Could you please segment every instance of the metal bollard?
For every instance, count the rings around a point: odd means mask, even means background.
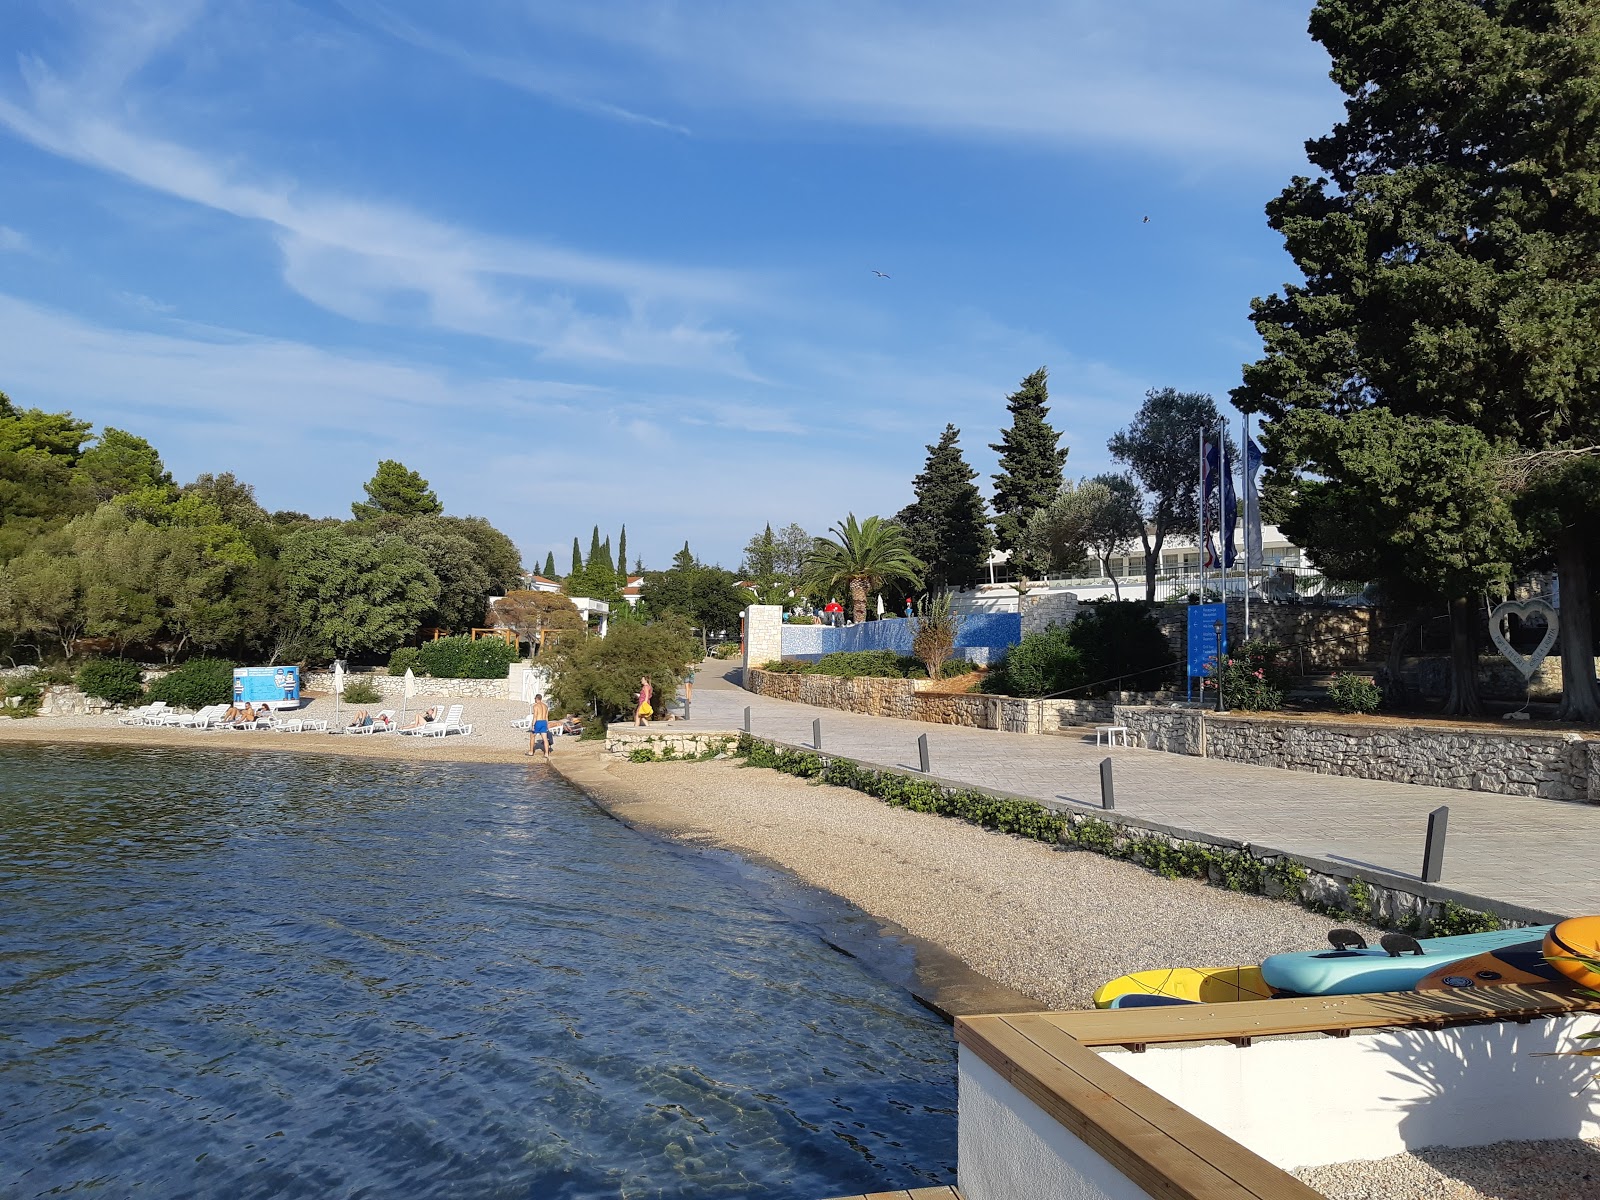
[[[1115,809],[1113,777],[1113,760],[1109,757],[1102,760],[1100,767],[1102,806],[1103,810],[1111,810]]]
[[[821,722],[819,718],[813,720],[812,726],[813,734],[813,748],[820,751],[822,747],[821,730]]]
[[[685,698],[683,706],[683,720],[686,721],[690,720],[691,712],[691,702]]]
[[[747,734],[752,732],[752,710],[750,706],[745,706],[743,713],[743,731]]]
[[[1421,879],[1425,882],[1437,882],[1441,880],[1449,813],[1448,806],[1442,806],[1429,814],[1423,867]]]
[[[918,739],[919,760],[921,773],[930,774],[930,758],[927,734],[921,734]]]

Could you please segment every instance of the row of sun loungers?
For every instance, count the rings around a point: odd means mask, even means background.
[[[321,732],[347,736],[364,736],[390,732],[425,737],[443,737],[453,734],[470,735],[475,727],[462,721],[464,706],[452,704],[441,719],[413,726],[396,727],[394,710],[384,710],[378,713],[369,724],[329,728],[329,720],[279,716],[269,711],[251,721],[224,719],[231,705],[223,704],[207,706],[194,713],[184,713],[172,708],[165,702],[154,702],[119,716],[120,724],[211,730],[259,730],[290,733]]]

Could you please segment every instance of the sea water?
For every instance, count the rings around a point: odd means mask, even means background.
[[[953,1039],[945,1025],[707,858],[676,851],[612,820],[540,767],[399,763],[294,754],[8,746],[0,750],[0,1197],[73,1193],[111,1196],[569,1198],[824,1197],[953,1181],[955,1088]]]

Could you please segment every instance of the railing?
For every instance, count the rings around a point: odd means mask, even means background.
[[[1333,604],[1359,596],[1365,588],[1361,582],[1332,580],[1313,568],[1276,566],[1251,571],[1248,580],[1242,570],[1230,571],[1225,578],[1220,572],[1208,571],[1203,577],[1197,568],[1166,568],[1156,574],[1154,599],[1158,602],[1242,597],[1248,592],[1252,600],[1265,603],[1308,604]],[[1116,578],[1056,575],[1028,581],[1027,594],[1049,591],[1119,591],[1123,599],[1143,599],[1148,586],[1143,573]],[[1015,598],[1017,584],[1013,581],[980,584],[971,595],[976,599]]]

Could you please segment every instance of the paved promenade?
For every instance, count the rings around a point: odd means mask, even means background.
[[[977,786],[1100,809],[1099,764],[1108,755],[1115,760],[1116,809],[1123,815],[1413,878],[1420,875],[1427,814],[1442,804],[1450,806],[1448,847],[1440,887],[1562,915],[1600,913],[1600,806],[1277,770],[1138,749],[1108,749],[1065,737],[1013,734],[853,714],[751,695],[736,686],[737,668],[708,661],[696,681],[691,727],[738,729],[749,705],[755,733],[793,744],[810,745],[813,719],[821,717],[825,750],[879,765],[917,768],[917,735],[928,733],[932,774]]]

